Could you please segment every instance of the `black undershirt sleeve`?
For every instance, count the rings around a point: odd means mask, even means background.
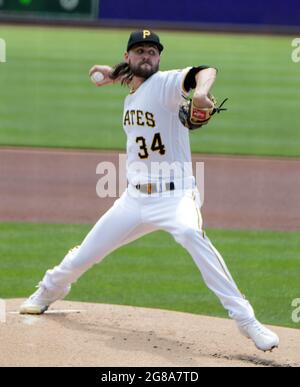
[[[195,89],[196,85],[196,79],[195,77],[197,73],[205,69],[212,68],[212,66],[202,65],[200,66],[191,68],[191,69],[186,76],[184,82],[184,87],[185,91],[189,92],[191,89]]]

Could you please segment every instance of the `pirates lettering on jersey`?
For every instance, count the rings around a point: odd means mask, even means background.
[[[143,127],[143,126],[147,126],[151,128],[155,128],[156,126],[156,122],[153,114],[149,112],[144,112],[140,110],[127,110],[125,114],[124,121],[124,126],[133,126],[135,125]]]

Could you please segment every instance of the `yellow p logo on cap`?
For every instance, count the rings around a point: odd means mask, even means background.
[[[152,34],[151,33],[149,30],[144,30],[143,33],[143,38],[145,39]]]

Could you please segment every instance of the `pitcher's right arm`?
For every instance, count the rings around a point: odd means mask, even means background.
[[[109,66],[105,65],[95,65],[90,69],[89,73],[90,79],[92,76],[92,75],[98,72],[102,73],[104,77],[105,78],[101,81],[99,82],[91,81],[98,87],[111,84],[117,83],[120,81],[116,80],[112,80],[110,77],[111,74],[113,70],[113,68]]]

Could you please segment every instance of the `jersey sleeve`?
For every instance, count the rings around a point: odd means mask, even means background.
[[[191,69],[191,67],[181,70],[174,70],[170,71],[162,72],[160,82],[161,82],[160,91],[160,103],[168,110],[173,111],[177,111],[181,102],[183,98],[187,98],[189,95],[189,90],[185,90],[185,80],[188,74]]]

